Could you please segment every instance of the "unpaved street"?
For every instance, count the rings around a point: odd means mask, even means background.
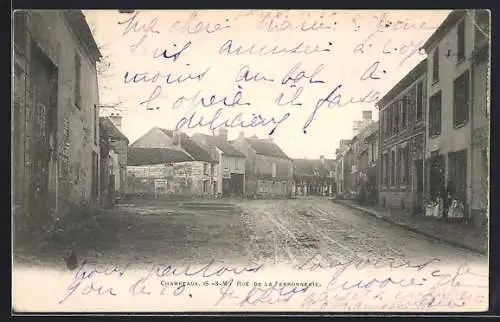
[[[101,212],[90,219],[88,224],[72,234],[78,258],[93,262],[118,262],[149,263],[159,261],[201,263],[211,260],[219,260],[231,262],[245,262],[250,259],[275,263],[299,263],[316,254],[341,260],[355,256],[363,258],[391,258],[415,260],[424,260],[434,257],[453,262],[465,260],[486,262],[486,257],[434,241],[325,199],[314,198],[291,200],[223,201],[169,202],[158,200],[149,200],[119,205]],[[56,246],[40,242],[17,249],[15,258],[19,261],[31,260],[44,265],[48,262],[57,266],[64,266],[63,252],[71,242],[67,239]]]

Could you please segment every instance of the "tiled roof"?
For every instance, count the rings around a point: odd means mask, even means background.
[[[258,154],[273,157],[285,159],[290,159],[275,143],[269,140],[263,139],[258,139],[246,138],[246,140],[255,151]]]
[[[222,151],[224,155],[238,157],[247,157],[242,152],[238,150],[227,141],[222,138],[218,136],[215,136],[203,134],[196,134],[197,136],[201,136],[203,137],[209,142],[214,145]]]
[[[99,121],[100,125],[100,127],[107,136],[112,139],[119,140],[126,140],[128,143],[128,138],[124,135],[108,117],[100,117]]]
[[[324,177],[329,175],[329,172],[334,170],[335,161],[330,159],[325,159],[324,163],[319,159],[293,159],[294,169],[294,174],[300,176],[314,176],[316,175]]]
[[[170,163],[184,162],[189,161],[193,161],[192,158],[182,151],[178,150],[161,148],[138,148],[128,147],[127,164],[129,166],[135,166],[150,165]]]
[[[207,151],[201,147],[193,140],[189,136],[184,133],[180,133],[181,137],[181,146],[188,154],[192,156],[193,160],[198,161],[202,161],[214,163],[217,163],[217,161],[213,159]],[[170,137],[173,137],[174,134],[173,131],[160,128],[160,130]]]

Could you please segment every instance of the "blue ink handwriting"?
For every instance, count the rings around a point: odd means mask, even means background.
[[[198,14],[194,11],[187,20],[178,20],[174,22],[171,26],[169,30],[171,32],[176,33],[198,34],[204,32],[210,34],[218,32],[227,29],[231,27],[228,23],[230,19],[225,19],[225,24],[218,23],[214,24],[207,22],[200,21],[196,23],[194,20],[197,18]]]
[[[305,54],[307,55],[322,52],[328,52],[331,50],[328,48],[322,48],[318,45],[305,45],[303,41],[292,47],[286,47],[262,45],[260,46],[253,44],[247,47],[243,47],[242,45],[236,46],[235,45],[233,49],[233,40],[228,40],[221,46],[219,50],[219,54],[234,55],[253,55],[264,56],[268,55],[291,54]],[[330,41],[329,46],[333,45]]]
[[[299,71],[302,63],[299,62],[292,67],[283,78],[281,82],[282,85],[286,85],[290,81],[296,83],[303,79],[309,79],[309,83],[313,84],[316,83],[326,83],[322,80],[316,80],[315,78],[321,73],[324,68],[324,64],[320,64],[310,75],[306,71],[302,69]]]
[[[326,98],[320,98],[315,106],[313,111],[309,117],[304,124],[303,129],[304,134],[307,134],[307,129],[310,125],[314,119],[319,109],[326,103],[327,103],[328,108],[337,107],[342,107],[351,104],[364,103],[369,104],[373,104],[379,100],[380,92],[371,90],[363,97],[357,98],[351,97],[346,101],[342,102],[342,95],[338,91],[344,86],[341,84],[339,84],[330,92]]]
[[[276,32],[297,30],[300,31],[329,31],[334,30],[337,23],[326,24],[323,21],[324,16],[322,15],[317,19],[311,22],[305,20],[298,23],[294,23],[288,20],[288,15],[281,16],[281,14],[275,15],[268,13],[257,23],[257,29],[262,30],[268,32]]]
[[[156,17],[147,23],[140,23],[137,19],[140,11],[136,11],[131,17],[123,21],[118,22],[119,25],[126,25],[124,30],[122,34],[124,36],[128,34],[132,31],[134,33],[142,33],[142,36],[139,41],[134,44],[130,45],[131,51],[135,52],[139,47],[147,38],[151,34],[159,34],[160,32],[155,29],[157,22],[158,24],[158,20]]]
[[[251,81],[258,82],[262,81],[267,82],[272,82],[275,80],[274,79],[266,77],[267,76],[263,75],[259,72],[253,74],[251,73],[249,65],[243,65],[237,73],[235,80],[235,82],[239,82],[243,81],[247,82]]]
[[[181,118],[177,124],[175,129],[180,129],[186,126],[190,129],[201,127],[209,127],[209,129],[213,131],[221,127],[234,128],[239,127],[244,128],[261,126],[265,127],[269,125],[274,126],[269,132],[269,136],[275,133],[279,125],[285,121],[290,115],[290,113],[285,113],[278,119],[274,117],[268,118],[259,114],[252,113],[252,119],[249,121],[242,120],[243,116],[243,113],[239,113],[231,119],[232,118],[226,118],[218,122],[223,112],[224,108],[219,108],[212,117],[212,118],[206,121],[203,116],[199,116],[199,120],[195,122],[196,110],[189,116]]]
[[[238,85],[238,89],[236,93],[231,98],[227,96],[219,97],[215,94],[212,95],[208,98],[200,97],[202,92],[200,89],[194,96],[190,97],[182,96],[177,99],[174,103],[172,107],[173,109],[177,109],[182,106],[184,106],[185,101],[189,103],[189,108],[195,108],[199,106],[204,107],[209,107],[213,106],[222,105],[226,107],[245,106],[252,105],[248,102],[242,102],[243,98],[243,88]]]
[[[377,61],[370,65],[367,70],[364,71],[360,78],[361,81],[369,79],[377,80],[381,78],[377,72],[380,64],[380,61]],[[386,70],[382,70],[382,74],[386,74]]]
[[[168,53],[167,49],[166,49],[159,53],[159,51],[160,50],[156,49],[154,54],[153,55],[154,58],[158,58],[163,57],[161,58],[169,59],[173,58],[174,63],[179,58],[181,54],[191,46],[192,42],[190,41],[188,41],[181,49],[173,53]],[[174,44],[174,47],[176,47],[176,44]]]
[[[140,83],[155,83],[160,79],[166,84],[178,84],[182,83],[186,81],[193,80],[201,81],[207,75],[210,70],[210,66],[203,71],[204,72],[190,73],[184,76],[183,74],[175,75],[169,72],[167,73],[162,73],[159,71],[150,74],[149,72],[133,73],[126,71],[124,75],[124,83],[127,84],[131,83],[135,84]],[[186,66],[190,66],[188,63]]]
[[[281,106],[289,105],[296,106],[301,106],[302,104],[301,102],[297,102],[297,101],[300,97],[302,93],[304,88],[302,86],[300,87],[295,87],[297,86],[293,84],[289,87],[293,88],[297,88],[296,89],[291,99],[284,100],[285,93],[280,93],[276,99],[274,104]]]

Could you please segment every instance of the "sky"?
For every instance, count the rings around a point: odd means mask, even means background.
[[[85,14],[106,62],[112,63],[99,78],[101,105],[111,105],[121,102],[118,107],[122,116],[122,131],[132,143],[154,126],[170,129],[178,129],[188,134],[199,133],[211,134],[216,127],[229,126],[229,139],[236,138],[241,130],[247,136],[256,135],[261,138],[271,137],[291,158],[317,158],[321,155],[332,158],[340,140],[353,137],[353,121],[362,119],[362,111],[372,110],[374,120],[379,119],[375,103],[426,56],[419,48],[445,19],[450,10],[386,11],[373,10],[283,11],[256,10],[240,11],[217,11],[141,10],[131,14],[121,14],[114,10],[86,10]],[[103,116],[115,110],[100,109]]]

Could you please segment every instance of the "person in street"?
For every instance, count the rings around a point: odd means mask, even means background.
[[[452,181],[448,181],[447,185],[444,188],[442,192],[443,204],[443,218],[447,219],[448,215],[448,212],[452,202],[453,198],[453,185]]]

